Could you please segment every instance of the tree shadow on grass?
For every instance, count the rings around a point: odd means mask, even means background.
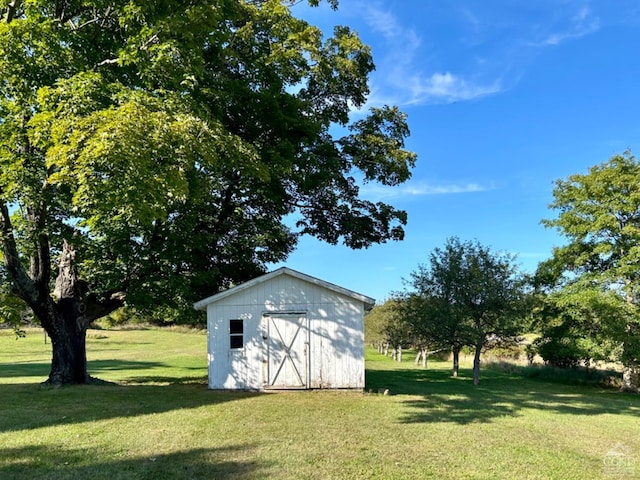
[[[218,404],[258,396],[259,392],[227,391],[212,391],[207,389],[206,368],[193,368],[193,374],[178,376],[148,375],[156,367],[167,367],[157,362],[101,360],[91,362],[90,372],[99,376],[101,372],[116,370],[140,371],[141,376],[130,376],[120,384],[88,385],[76,385],[53,389],[40,383],[10,383],[0,385],[0,404],[2,411],[0,418],[0,432],[27,430],[50,426],[89,422],[97,420],[151,414]],[[45,363],[26,363],[0,365],[0,377],[39,377],[45,380],[50,366]]]
[[[8,363],[0,363],[0,378],[27,377],[41,377],[44,381],[48,377],[51,367],[51,362],[40,362],[19,361]],[[88,362],[88,369],[90,374],[99,376],[101,372],[109,371],[138,370],[146,370],[152,368],[167,367],[168,365],[158,362],[119,360],[92,360]]]
[[[520,416],[525,409],[539,409],[550,410],[563,414],[586,415],[613,414],[625,414],[640,415],[640,396],[587,387],[569,386],[529,379],[503,372],[488,370],[483,371],[481,383],[477,388],[473,384],[471,370],[461,370],[461,377],[451,378],[449,371],[438,369],[431,370],[417,367],[408,369],[386,370],[367,369],[367,386],[374,391],[387,387],[392,394],[404,394],[413,397],[403,402],[407,408],[401,422],[409,423],[451,422],[461,424],[490,422],[497,418],[508,416]]]
[[[20,448],[0,448],[0,478],[8,480],[13,479],[45,480],[60,479],[74,479],[111,480],[115,478],[148,479],[198,479],[229,478],[241,479],[258,477],[269,466],[256,461],[238,461],[238,457],[245,458],[252,455],[253,445],[237,445],[220,448],[205,449],[201,448],[167,454],[119,459],[109,461],[102,455],[94,462],[95,455],[90,449],[55,449],[36,445]]]

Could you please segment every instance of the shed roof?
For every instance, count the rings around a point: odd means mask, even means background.
[[[228,289],[194,303],[195,310],[204,310],[208,305],[228,297],[259,284],[266,282],[282,275],[287,275],[316,285],[362,302],[369,308],[373,307],[375,303],[375,299],[311,276],[291,269],[287,267],[282,267],[278,269],[231,288]]]

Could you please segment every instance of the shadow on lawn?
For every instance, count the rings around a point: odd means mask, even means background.
[[[120,384],[88,385],[77,385],[54,389],[44,386],[40,383],[4,384],[0,386],[0,403],[3,413],[0,417],[0,432],[27,430],[50,426],[80,423],[120,417],[131,417],[218,404],[258,396],[259,392],[227,391],[212,391],[207,389],[206,368],[204,375],[172,377],[147,375],[130,377]],[[90,361],[90,373],[100,378],[100,373],[110,370],[139,370],[147,374],[155,367],[164,367],[163,363],[120,361]],[[1,376],[39,376],[45,381],[50,365],[25,363],[21,364],[0,365]],[[13,373],[5,371],[5,367],[13,368]],[[203,368],[192,369],[201,373]]]
[[[450,422],[462,424],[489,422],[499,417],[520,415],[523,409],[541,409],[554,411],[563,414],[588,415],[611,414],[627,414],[640,415],[640,398],[636,395],[620,393],[616,391],[604,391],[594,388],[561,385],[533,380],[492,370],[483,371],[480,386],[474,388],[471,370],[461,370],[461,377],[451,378],[449,371],[438,369],[432,370],[417,367],[408,369],[386,370],[367,369],[367,387],[375,391],[381,388],[388,388],[392,394],[405,394],[414,397],[402,402],[408,407],[401,421],[405,423]]]
[[[16,362],[0,364],[0,378],[23,377],[42,377],[43,382],[48,377],[51,366],[50,362],[45,363],[27,362]],[[92,360],[88,362],[88,368],[90,375],[99,377],[101,372],[119,370],[145,370],[150,368],[163,367],[168,366],[158,362],[129,361],[115,360]]]
[[[249,445],[240,445],[221,448],[196,449],[161,455],[120,459],[109,461],[102,460],[91,463],[93,453],[87,449],[64,449],[56,450],[35,445],[21,448],[0,448],[0,479],[63,479],[72,478],[97,480],[119,478],[178,479],[197,478],[254,478],[268,466],[255,461],[241,461],[235,460],[239,455],[243,457],[249,456],[253,447]]]

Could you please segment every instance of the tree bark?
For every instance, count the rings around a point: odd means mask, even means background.
[[[459,355],[461,348],[462,347],[456,345],[456,346],[452,347],[453,365],[452,376],[454,377],[458,377],[459,369]]]
[[[86,332],[87,326],[78,318],[73,319],[74,313],[69,311],[67,315],[61,315],[55,321],[55,333],[50,335],[52,342],[52,362],[49,377],[46,383],[56,386],[71,384],[78,384],[89,383],[93,380],[87,372],[86,347]]]
[[[474,359],[473,366],[473,382],[475,386],[478,386],[480,382],[480,363],[481,351],[484,344],[480,342],[476,344],[475,349]]]
[[[421,363],[423,368],[427,368],[427,347],[418,347],[415,359],[415,364],[416,366],[420,364]]]
[[[623,365],[623,373],[621,390],[628,392],[638,393],[640,385],[639,378],[639,370],[637,366]]]
[[[75,267],[75,251],[72,245],[64,241],[60,258],[58,264],[59,268],[54,290],[54,297],[57,301],[55,311],[51,312],[53,317],[47,322],[43,322],[52,341],[52,360],[51,369],[47,383],[57,386],[68,384],[75,384],[88,383],[91,378],[87,372],[86,349],[86,331],[89,323],[84,315],[86,306],[82,298],[82,290]]]
[[[11,237],[5,239],[4,251],[6,264],[18,294],[29,305],[51,339],[52,351],[51,369],[46,383],[57,387],[61,385],[91,383],[95,381],[87,372],[86,348],[86,331],[89,324],[94,320],[111,312],[123,304],[123,294],[113,294],[108,301],[98,302],[89,295],[86,283],[79,279],[75,267],[75,251],[72,245],[64,242],[58,266],[58,272],[52,297],[45,286],[48,282],[48,269],[44,267],[32,267],[31,276],[27,275],[21,265]],[[7,262],[6,251],[13,254]]]

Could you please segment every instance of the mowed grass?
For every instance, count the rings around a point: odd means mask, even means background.
[[[40,387],[49,369],[50,345],[45,345],[41,331],[29,331],[27,338],[16,340],[10,331],[0,332],[0,479],[215,479],[219,478],[328,479],[388,478],[393,479],[563,479],[640,478],[640,397],[586,387],[572,387],[523,378],[496,371],[484,371],[480,388],[473,388],[469,366],[458,379],[450,378],[448,363],[431,362],[426,370],[407,361],[399,364],[370,350],[367,354],[367,392],[321,391],[270,393],[209,391],[206,387],[206,334],[154,329],[149,330],[91,331],[88,337],[89,368],[92,375],[117,384],[104,386],[76,386],[54,390]],[[387,387],[392,395],[371,393]]]

